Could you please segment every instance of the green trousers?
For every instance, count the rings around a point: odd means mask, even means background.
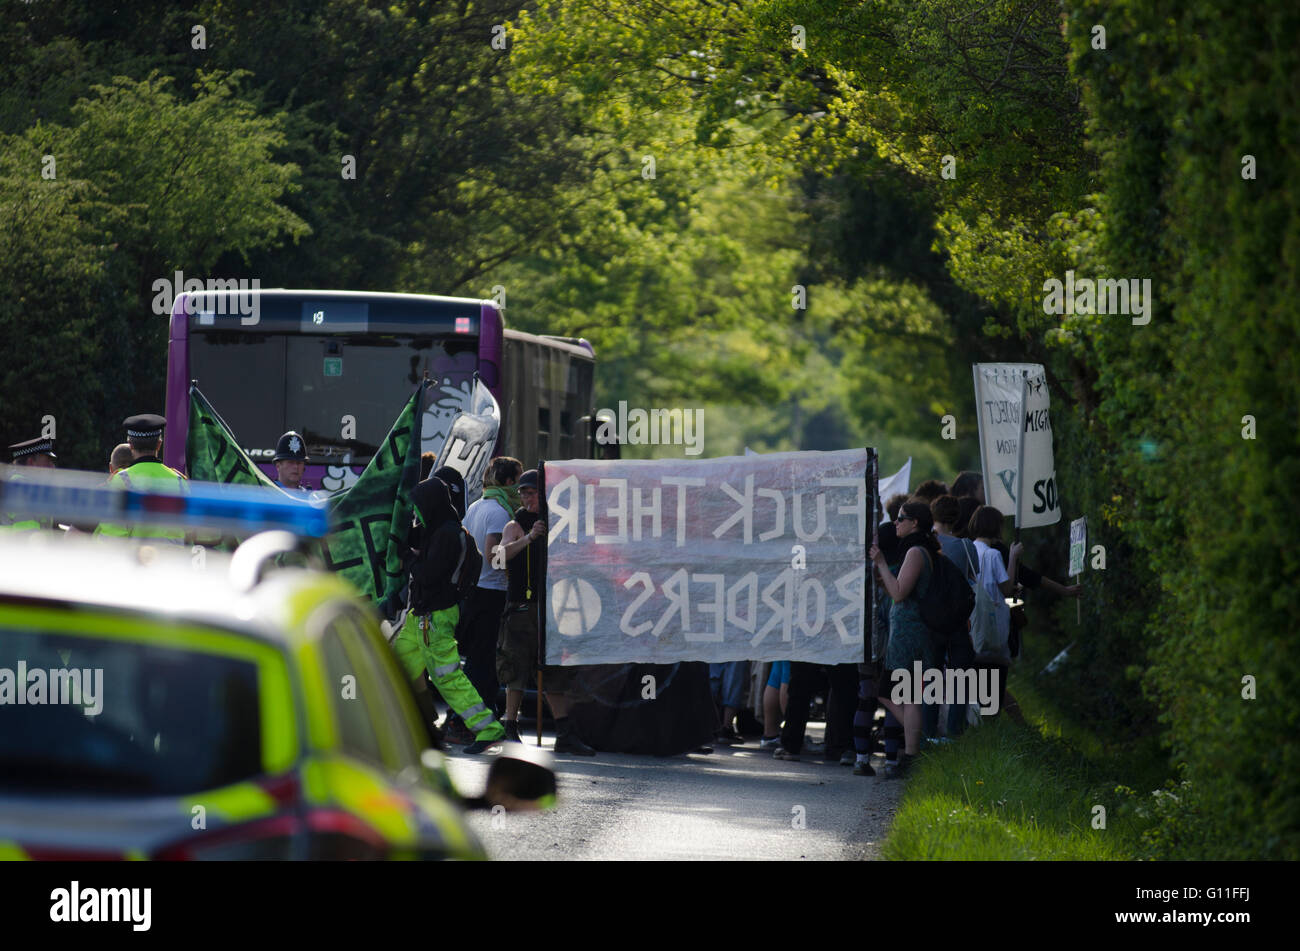
[[[505,730],[460,668],[460,659],[454,634],[459,616],[459,607],[453,607],[421,617],[408,613],[404,626],[392,644],[399,662],[411,680],[418,680],[426,669],[436,689],[478,739],[490,741],[504,737]]]

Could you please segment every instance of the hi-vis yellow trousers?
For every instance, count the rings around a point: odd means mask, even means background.
[[[409,612],[402,629],[393,642],[393,648],[409,679],[417,680],[426,669],[434,685],[442,696],[478,739],[489,741],[504,738],[505,730],[460,668],[460,659],[454,634],[459,617],[459,607],[453,607],[421,617]]]

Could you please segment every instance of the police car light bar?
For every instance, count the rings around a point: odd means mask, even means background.
[[[19,518],[50,518],[58,522],[77,524],[144,524],[183,528],[204,529],[240,534],[280,529],[305,537],[322,537],[329,532],[329,512],[325,502],[299,500],[267,488],[188,481],[180,491],[150,491],[106,485],[103,477],[92,473],[0,466],[0,512]]]

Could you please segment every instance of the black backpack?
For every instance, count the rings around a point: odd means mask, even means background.
[[[966,628],[967,622],[976,605],[974,592],[959,568],[945,556],[940,555],[936,557],[925,551],[932,564],[932,575],[926,595],[918,600],[919,611],[923,621],[934,633],[945,636],[953,631]]]
[[[480,577],[483,564],[482,556],[472,535],[461,525],[460,530],[461,558],[450,580],[451,584],[457,588],[458,600],[463,602],[473,591]]]
[[[475,587],[479,578],[483,562],[475,540],[462,525],[456,525],[456,532],[460,547],[460,554],[450,578],[431,577],[430,553],[433,547],[433,540],[431,536],[418,539],[419,547],[413,552],[414,558],[409,564],[410,580],[408,591],[408,603],[418,614],[429,610],[432,605],[444,601],[448,584],[455,590],[455,600],[462,603]]]

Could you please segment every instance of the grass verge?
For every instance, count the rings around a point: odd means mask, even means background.
[[[882,852],[885,858],[896,860],[1119,860],[1163,857],[1159,829],[1179,794],[1170,784],[1167,760],[1151,740],[1127,745],[1103,741],[1103,735],[1067,719],[1033,681],[1013,676],[1011,687],[1028,721],[1021,726],[1002,716],[969,731],[953,743],[927,750],[915,766]],[[1161,787],[1147,800],[1133,790]]]

